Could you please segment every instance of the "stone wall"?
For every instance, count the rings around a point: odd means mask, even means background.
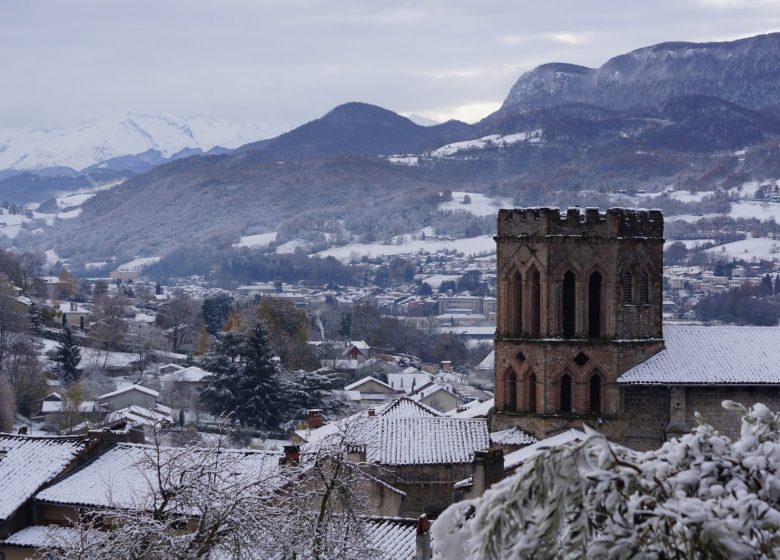
[[[405,492],[406,496],[401,506],[401,516],[415,518],[424,512],[432,516],[436,516],[453,503],[453,486],[456,482],[468,478],[471,474],[471,463],[460,463],[458,464],[410,465],[390,467],[392,474],[384,474],[382,478],[395,487]]]

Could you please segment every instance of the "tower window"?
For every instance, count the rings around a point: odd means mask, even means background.
[[[589,277],[588,292],[588,336],[591,338],[598,338],[602,336],[601,331],[601,321],[602,311],[601,306],[602,276],[598,271],[594,271]]]
[[[601,415],[601,377],[598,373],[594,373],[590,380],[590,412],[597,415]]]
[[[623,304],[631,304],[633,301],[633,281],[631,273],[627,271],[624,271],[621,276],[622,298]]]
[[[533,337],[539,337],[541,333],[541,286],[540,275],[538,271],[534,270],[531,275],[531,287],[530,292],[531,298],[531,316],[530,335]]]
[[[512,278],[510,287],[511,293],[511,317],[510,332],[512,336],[521,336],[522,332],[522,282],[520,273],[516,272]]]
[[[585,365],[589,360],[589,357],[582,351],[577,354],[573,360],[577,365],[581,367]]]
[[[525,357],[522,351],[518,351],[516,355],[515,354],[515,359],[520,363],[524,362],[526,358]]]
[[[561,377],[560,386],[560,412],[565,413],[570,413],[572,410],[572,380],[570,375],[567,373]]]
[[[532,413],[537,413],[537,397],[536,392],[537,378],[535,373],[531,372],[528,379],[528,411]]]
[[[576,313],[576,287],[575,276],[571,271],[567,271],[564,275],[563,279],[562,294],[562,333],[565,338],[570,338],[575,335]]]
[[[504,385],[505,395],[505,410],[510,411],[515,411],[517,403],[516,399],[517,395],[517,385],[516,374],[512,368],[508,368],[505,373]]]
[[[639,299],[641,304],[645,305],[649,303],[649,276],[646,272],[642,272],[640,276]]]

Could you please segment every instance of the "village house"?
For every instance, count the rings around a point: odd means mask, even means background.
[[[59,315],[62,326],[68,325],[74,327],[84,330],[85,328],[87,318],[90,312],[87,308],[82,306],[75,302],[61,302],[56,304],[56,310]]]
[[[346,392],[349,399],[362,405],[373,405],[390,399],[398,395],[398,391],[385,382],[370,376],[367,376],[351,384],[344,387],[344,391]]]

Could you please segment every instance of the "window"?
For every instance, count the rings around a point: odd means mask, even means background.
[[[591,338],[598,338],[602,336],[601,329],[601,320],[602,312],[601,305],[602,277],[598,271],[594,271],[589,277],[588,292],[588,336]]]
[[[572,410],[572,380],[570,375],[567,373],[561,377],[560,386],[560,412],[565,413],[570,413]]]
[[[645,305],[649,304],[649,276],[646,272],[642,272],[640,276],[639,299],[640,304]]]
[[[623,304],[631,304],[633,301],[633,281],[631,273],[627,271],[624,271],[621,276],[622,298]]]
[[[541,289],[540,274],[536,269],[531,274],[531,287],[530,292],[531,298],[531,316],[530,335],[533,337],[539,337],[541,333]]]
[[[576,287],[575,276],[571,271],[567,271],[563,276],[562,295],[562,333],[564,338],[570,338],[575,335],[576,313]]]
[[[509,328],[511,336],[522,336],[522,281],[519,273],[516,271],[511,280],[510,288],[511,292],[510,302],[511,304],[511,316]]]
[[[504,386],[505,396],[505,410],[510,411],[516,411],[516,399],[517,389],[516,374],[512,368],[508,368],[505,372]]]
[[[601,377],[598,373],[594,373],[590,380],[590,412],[597,415],[601,415]]]
[[[537,397],[536,392],[537,378],[535,373],[531,372],[528,379],[528,411],[532,413],[537,413]]]

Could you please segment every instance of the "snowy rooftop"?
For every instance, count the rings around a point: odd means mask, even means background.
[[[152,460],[156,451],[153,446],[130,444],[119,444],[68,477],[37,494],[36,499],[43,502],[98,507],[121,507],[139,510],[144,510],[160,489],[156,486]],[[271,485],[279,478],[279,453],[253,452],[242,450],[225,450],[220,453],[220,458],[230,465],[223,470],[233,476],[252,477],[259,480],[267,479]],[[180,448],[162,448],[164,464],[186,466],[196,459],[189,450],[184,456]]]
[[[360,386],[364,384],[373,382],[374,383],[387,388],[391,392],[395,389],[386,383],[385,383],[380,380],[370,376],[367,376],[351,384],[344,387],[344,391],[359,390]]]
[[[189,367],[170,372],[161,376],[160,380],[164,382],[200,382],[205,378],[213,374],[196,366],[191,366]]]
[[[622,384],[780,384],[780,327],[746,327],[724,326],[713,327],[668,325],[664,327],[665,349],[622,374],[617,381]]]
[[[470,463],[475,451],[490,448],[490,440],[487,423],[483,420],[474,420],[439,417],[418,418],[398,417],[371,417],[357,430],[356,439],[366,444],[366,460],[371,463],[389,465],[438,464]]]
[[[433,381],[433,376],[428,373],[419,371],[414,368],[408,368],[401,373],[387,373],[388,382],[395,390],[402,390],[409,393],[414,389],[418,389],[424,385]],[[414,370],[411,372],[407,372],[408,369]]]
[[[104,394],[99,397],[101,401],[105,399],[111,398],[129,391],[135,390],[146,394],[152,396],[156,398],[159,397],[159,392],[153,390],[138,384],[133,384],[135,385],[130,385],[109,393]]]
[[[71,463],[87,447],[87,441],[83,439],[49,437],[43,438],[0,434],[0,452],[6,452],[0,460],[0,521],[8,518],[43,486],[64,471]]]
[[[514,427],[491,433],[490,436],[491,442],[496,445],[517,445],[524,446],[536,443],[538,440],[531,435],[521,430],[517,427]]]
[[[11,535],[3,541],[0,541],[0,545],[27,548],[42,548],[53,543],[68,541],[79,537],[79,530],[75,528],[52,525],[33,525]]]
[[[389,518],[373,518],[366,521],[367,525],[366,532],[369,546],[379,553],[379,558],[390,560],[413,560],[416,556],[416,526],[417,520],[411,519]]]
[[[474,418],[487,417],[490,410],[495,406],[494,399],[490,399],[481,403],[473,401],[461,407],[459,407],[462,411],[458,412],[449,411],[446,415],[458,418]]]
[[[494,371],[495,351],[491,351],[480,363],[477,367],[478,370],[485,370]]]

